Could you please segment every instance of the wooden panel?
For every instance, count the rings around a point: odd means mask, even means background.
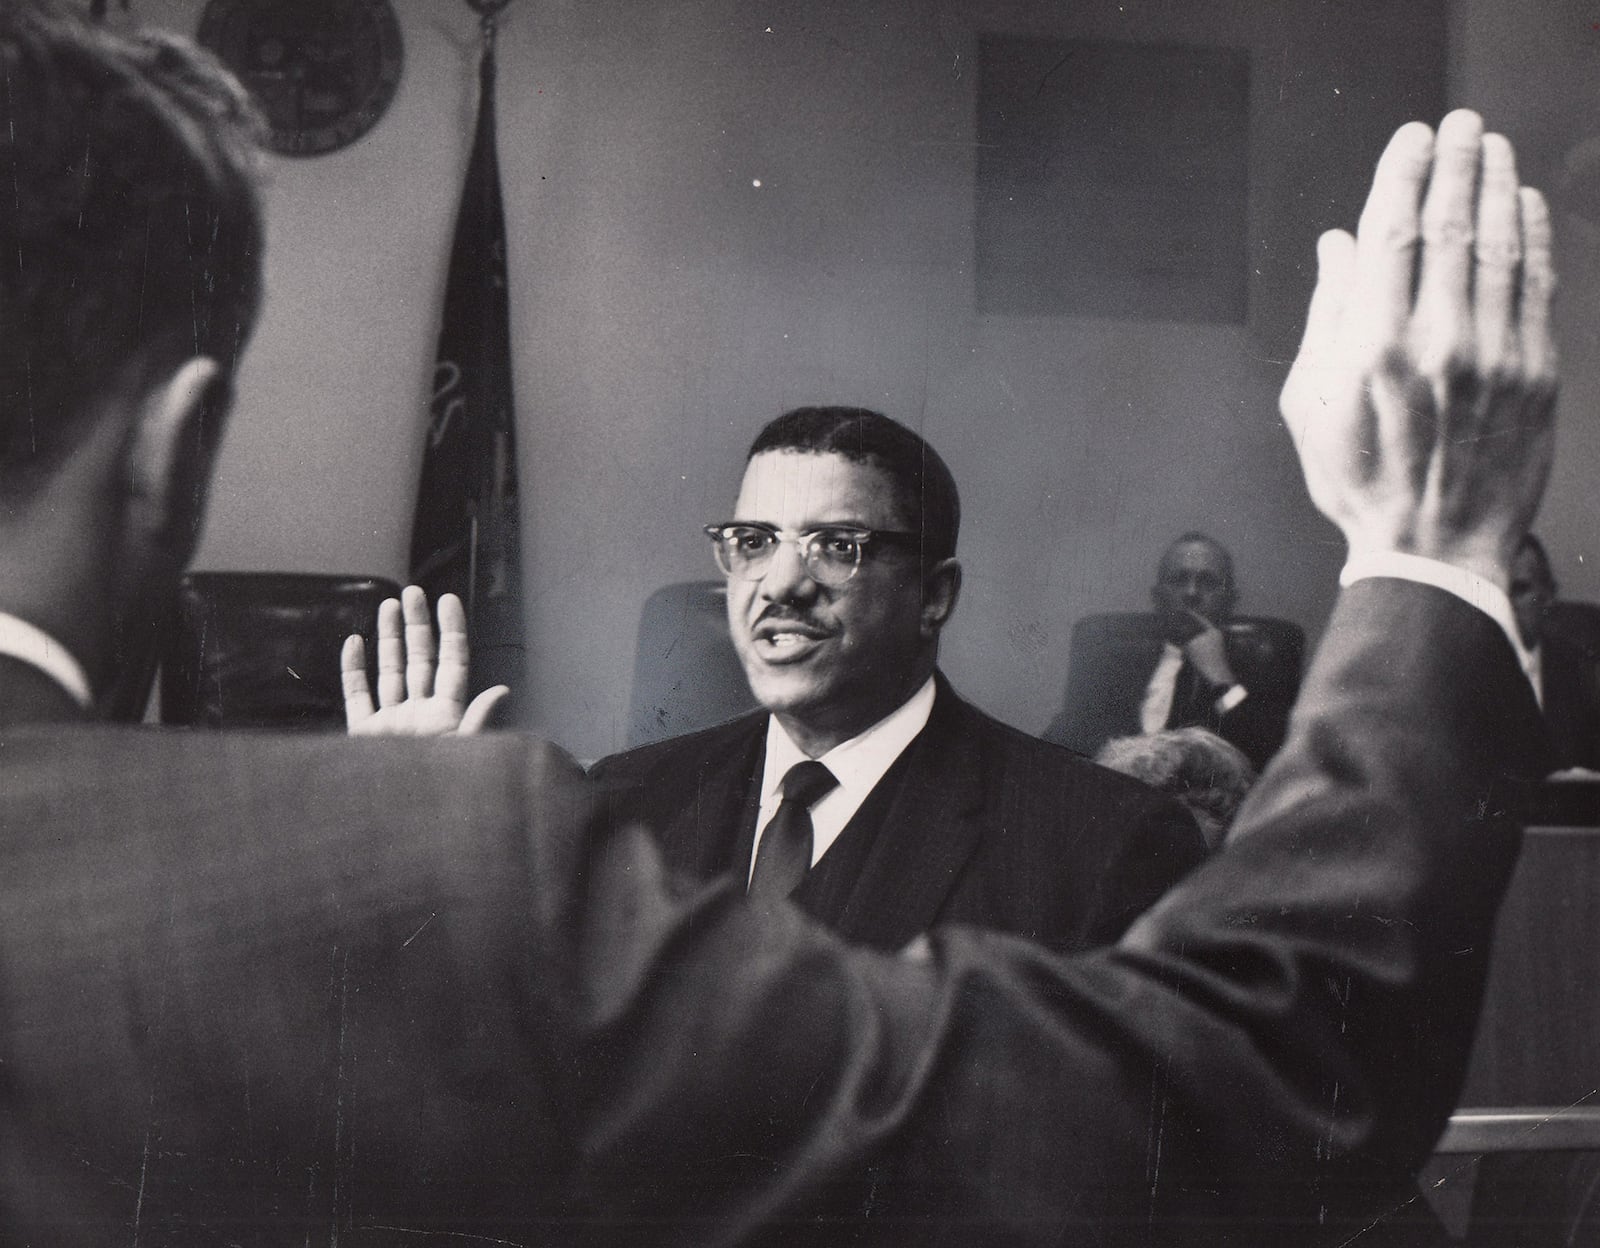
[[[1536,828],[1530,830],[1499,919],[1482,1020],[1461,1104],[1469,1106],[1600,1104],[1600,828]]]

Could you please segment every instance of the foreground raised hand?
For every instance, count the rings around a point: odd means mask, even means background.
[[[1399,129],[1381,158],[1356,235],[1331,230],[1318,242],[1319,272],[1304,338],[1280,400],[1314,502],[1344,533],[1353,557],[1393,551],[1443,561],[1506,588],[1511,555],[1533,518],[1550,467],[1556,378],[1549,310],[1554,286],[1548,207],[1539,192],[1519,186],[1513,151],[1505,137],[1485,133],[1478,115],[1464,110],[1447,115],[1436,133],[1418,122]]]
[[[366,671],[365,645],[360,635],[347,636],[341,653],[341,671],[348,733],[354,735],[428,736],[452,734],[469,735],[478,732],[510,689],[502,684],[489,688],[467,703],[469,660],[466,617],[460,598],[447,592],[438,600],[438,650],[435,664],[434,631],[424,590],[408,585],[400,600],[385,599],[378,612],[378,707],[374,708]]]

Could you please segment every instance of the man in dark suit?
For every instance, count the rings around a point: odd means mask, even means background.
[[[1554,767],[1558,770],[1577,768],[1600,769],[1600,657],[1580,640],[1547,625],[1560,590],[1541,540],[1531,533],[1524,538],[1512,563],[1510,596],[1525,654],[1526,666],[1550,735]]]
[[[1233,561],[1229,550],[1203,532],[1191,531],[1177,537],[1161,556],[1151,594],[1154,613],[1143,630],[1118,622],[1118,631],[1074,659],[1092,658],[1094,671],[1071,673],[1066,704],[1043,737],[1092,756],[1110,739],[1189,727],[1211,730],[1243,751],[1259,771],[1282,744],[1299,684],[1298,653],[1287,663],[1284,655],[1263,645],[1258,637],[1227,629],[1238,597]]]
[[[1146,789],[998,722],[960,698],[936,666],[939,635],[954,609],[962,578],[956,552],[960,505],[954,480],[938,454],[919,436],[879,413],[857,408],[799,408],[772,421],[753,441],[732,521],[707,528],[727,579],[730,632],[762,712],[600,761],[590,774],[608,790],[618,821],[641,820],[658,830],[669,865],[703,879],[730,872],[757,894],[792,895],[801,908],[852,940],[895,949],[936,923],[958,921],[1018,933],[1067,951],[1107,943],[1202,856],[1202,841],[1181,811]],[[780,877],[768,875],[781,841],[772,834],[788,773],[821,766],[824,789],[811,799],[795,858]]]
[[[44,1245],[558,1243],[579,1229],[636,1243],[987,1242],[1282,1240],[1365,1225],[1372,1188],[1425,1151],[1459,1079],[1490,926],[1517,842],[1484,785],[1510,758],[1534,704],[1497,623],[1448,590],[1394,581],[1395,560],[1436,580],[1500,578],[1538,497],[1549,453],[1548,238],[1541,202],[1525,196],[1520,232],[1508,147],[1482,140],[1484,245],[1470,299],[1465,264],[1480,143],[1475,119],[1457,114],[1440,131],[1403,130],[1380,168],[1361,241],[1330,240],[1304,353],[1284,403],[1316,498],[1351,540],[1353,577],[1310,683],[1317,698],[1224,849],[1110,951],[1071,960],[1011,938],[953,929],[900,958],[848,947],[784,904],[750,907],[736,881],[674,884],[643,831],[578,828],[582,796],[548,746],[501,741],[365,742],[158,734],[75,723],[138,657],[132,614],[167,591],[194,541],[233,358],[252,321],[259,238],[237,87],[183,45],[116,38],[25,6],[0,7],[0,151],[23,193],[0,208],[4,405],[0,410],[0,712],[0,1241]],[[1514,360],[1480,356],[1490,388],[1414,358],[1433,319],[1518,344]],[[1406,232],[1433,164],[1422,218],[1439,220],[1413,318]],[[1397,446],[1438,461],[1424,474],[1387,462]],[[1360,337],[1340,331],[1358,272]],[[1378,457],[1356,460],[1375,421]],[[1522,273],[1520,299],[1491,299]]]

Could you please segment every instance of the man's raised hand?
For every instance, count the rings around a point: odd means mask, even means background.
[[[1447,115],[1436,133],[1418,122],[1400,128],[1381,157],[1356,236],[1332,230],[1318,242],[1319,274],[1300,351],[1279,402],[1296,445],[1312,500],[1345,534],[1352,556],[1391,550],[1445,561],[1506,586],[1511,555],[1537,510],[1551,462],[1556,374],[1549,310],[1554,286],[1548,208],[1539,192],[1519,186],[1512,147],[1504,137],[1484,133],[1480,118],[1464,110]]]
[[[342,681],[349,734],[422,736],[475,733],[483,727],[494,708],[510,691],[502,684],[480,692],[469,705],[466,701],[469,660],[465,611],[457,595],[446,593],[438,599],[438,651],[435,665],[434,633],[425,593],[418,586],[408,586],[399,601],[389,598],[380,605],[378,617],[378,705],[375,710],[367,678],[364,640],[357,634],[345,640],[341,657]]]
[[[1226,637],[1222,630],[1207,617],[1189,608],[1187,612],[1197,626],[1197,631],[1183,647],[1184,654],[1201,676],[1212,685],[1227,688],[1238,682],[1229,662],[1226,651]]]

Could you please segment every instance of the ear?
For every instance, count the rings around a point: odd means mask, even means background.
[[[217,445],[220,440],[220,423],[229,399],[229,386],[220,365],[210,357],[194,356],[145,392],[132,427],[123,466],[128,503],[126,522],[132,534],[153,544],[181,565],[187,562],[198,536]]]
[[[958,560],[952,557],[936,563],[923,577],[921,616],[921,632],[925,640],[936,640],[940,631],[954,610],[962,583],[962,569]]]

